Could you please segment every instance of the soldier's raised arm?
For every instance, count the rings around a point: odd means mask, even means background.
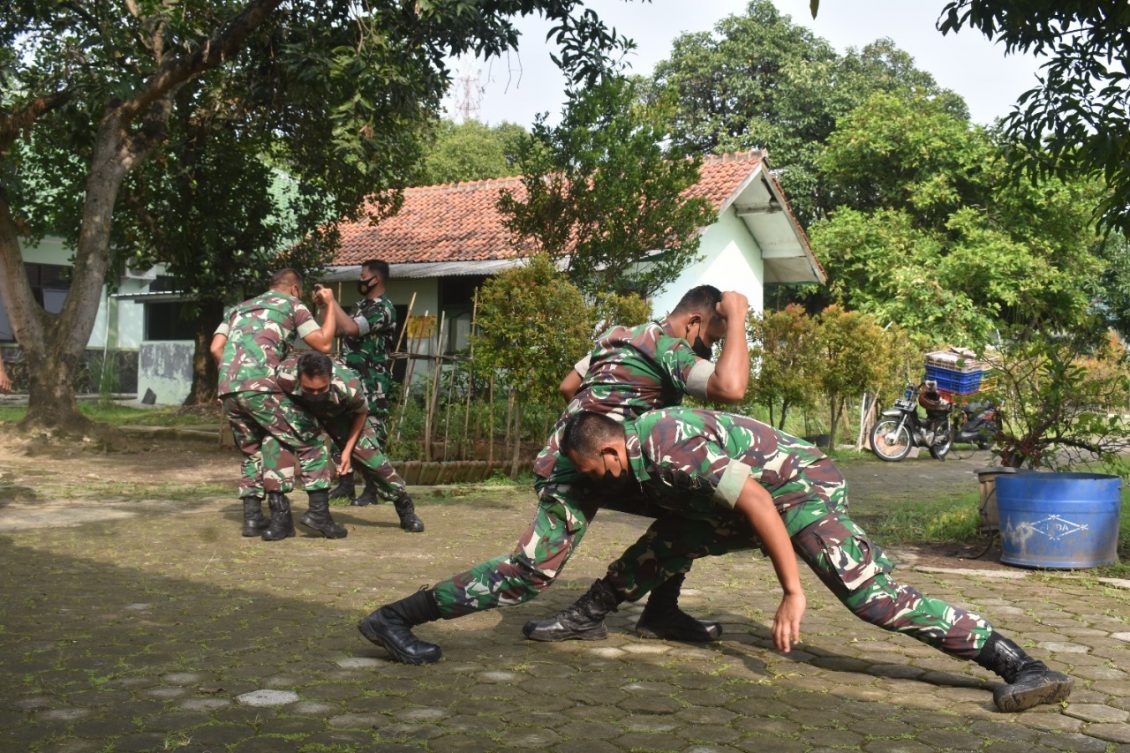
[[[725,319],[725,337],[722,347],[722,351],[715,365],[714,372],[707,381],[706,391],[708,399],[715,402],[730,403],[740,402],[744,397],[750,374],[750,362],[746,332],[746,318],[749,306],[747,297],[735,291],[725,291],[716,307],[717,315]]]

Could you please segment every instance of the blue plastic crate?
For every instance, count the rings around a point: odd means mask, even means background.
[[[933,365],[926,364],[926,379],[936,381],[939,389],[956,394],[969,394],[978,392],[982,383],[983,371],[976,371],[963,373]]]

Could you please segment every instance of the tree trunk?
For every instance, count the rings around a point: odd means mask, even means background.
[[[515,398],[513,402],[514,407],[513,412],[514,416],[513,437],[513,450],[510,477],[513,480],[517,480],[519,471],[520,463],[521,433],[521,403]]]
[[[835,449],[836,443],[836,438],[838,427],[840,408],[840,401],[837,395],[829,396],[830,418],[828,448],[829,452]]]
[[[193,373],[190,391],[183,404],[187,406],[196,405],[206,405],[214,402],[217,396],[218,370],[210,351],[211,341],[215,330],[223,316],[224,305],[218,301],[202,301],[194,335]]]
[[[0,199],[0,253],[3,272],[2,289],[16,338],[27,357],[29,386],[29,411],[20,426],[80,430],[90,423],[78,413],[74,390],[75,379],[95,321],[109,260],[109,242],[113,208],[131,156],[124,146],[126,131],[116,116],[107,116],[99,126],[86,185],[81,228],[74,258],[72,281],[61,312],[50,316],[34,301],[23,263],[15,228],[6,202]]]

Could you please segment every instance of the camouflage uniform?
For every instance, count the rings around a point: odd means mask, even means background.
[[[237,446],[244,455],[239,495],[261,497],[266,492],[288,492],[293,489],[296,462],[301,464],[301,473],[306,491],[329,488],[329,457],[322,442],[308,444],[300,438],[299,426],[304,419],[300,410],[280,393],[275,381],[275,370],[297,339],[304,338],[319,328],[313,316],[300,299],[275,291],[269,291],[235,306],[214,333],[227,338],[221,362],[218,391]]]
[[[796,551],[840,601],[863,620],[888,630],[904,633],[957,657],[974,660],[993,631],[988,622],[975,614],[925,595],[891,578],[892,562],[848,516],[846,487],[841,473],[816,447],[755,420],[734,414],[679,408],[652,411],[625,426],[627,453],[635,479],[630,484],[656,503],[681,515],[658,519],[641,540],[610,566],[606,580],[619,597],[634,601],[674,574],[686,570],[695,558],[758,546],[757,539],[746,517],[732,511],[747,479],[755,480],[770,493]]]
[[[358,374],[368,403],[370,421],[379,445],[383,449],[387,439],[387,422],[392,391],[391,354],[395,346],[396,324],[396,310],[386,295],[373,300],[363,298],[355,304],[349,316],[358,324],[359,335],[343,338],[343,357],[346,365]]]
[[[296,426],[303,440],[312,444],[320,441],[320,433],[323,429],[332,439],[339,450],[344,447],[352,430],[353,422],[358,413],[367,412],[367,400],[358,375],[353,370],[336,363],[326,399],[310,401],[303,393],[297,371],[297,357],[291,356],[278,367],[276,381],[280,390],[303,409],[304,420]],[[383,453],[370,423],[366,422],[365,426],[353,449],[351,456],[353,463],[369,470],[383,492],[394,498],[406,493],[405,485]]]
[[[623,421],[653,408],[680,404],[684,393],[705,399],[707,383],[714,370],[714,363],[696,356],[687,340],[673,335],[662,323],[653,322],[632,328],[614,327],[599,338],[590,356],[577,365],[577,371],[585,374],[582,384],[555,426],[547,444],[533,464],[539,498],[535,518],[511,554],[482,563],[435,586],[435,600],[443,617],[450,618],[476,611],[527,602],[554,582],[580,541],[598,508],[605,507],[654,516],[657,512],[641,496],[606,495],[593,488],[558,449],[559,438],[570,416],[584,410],[602,413]]]

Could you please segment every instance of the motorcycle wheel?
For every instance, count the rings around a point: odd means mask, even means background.
[[[953,445],[953,439],[951,434],[942,442],[936,443],[930,447],[929,451],[932,457],[940,461],[944,461],[946,456],[950,451]]]
[[[888,418],[879,421],[873,426],[870,435],[871,448],[875,455],[882,460],[890,462],[900,461],[908,455],[913,445],[912,438],[907,427],[896,419]]]

